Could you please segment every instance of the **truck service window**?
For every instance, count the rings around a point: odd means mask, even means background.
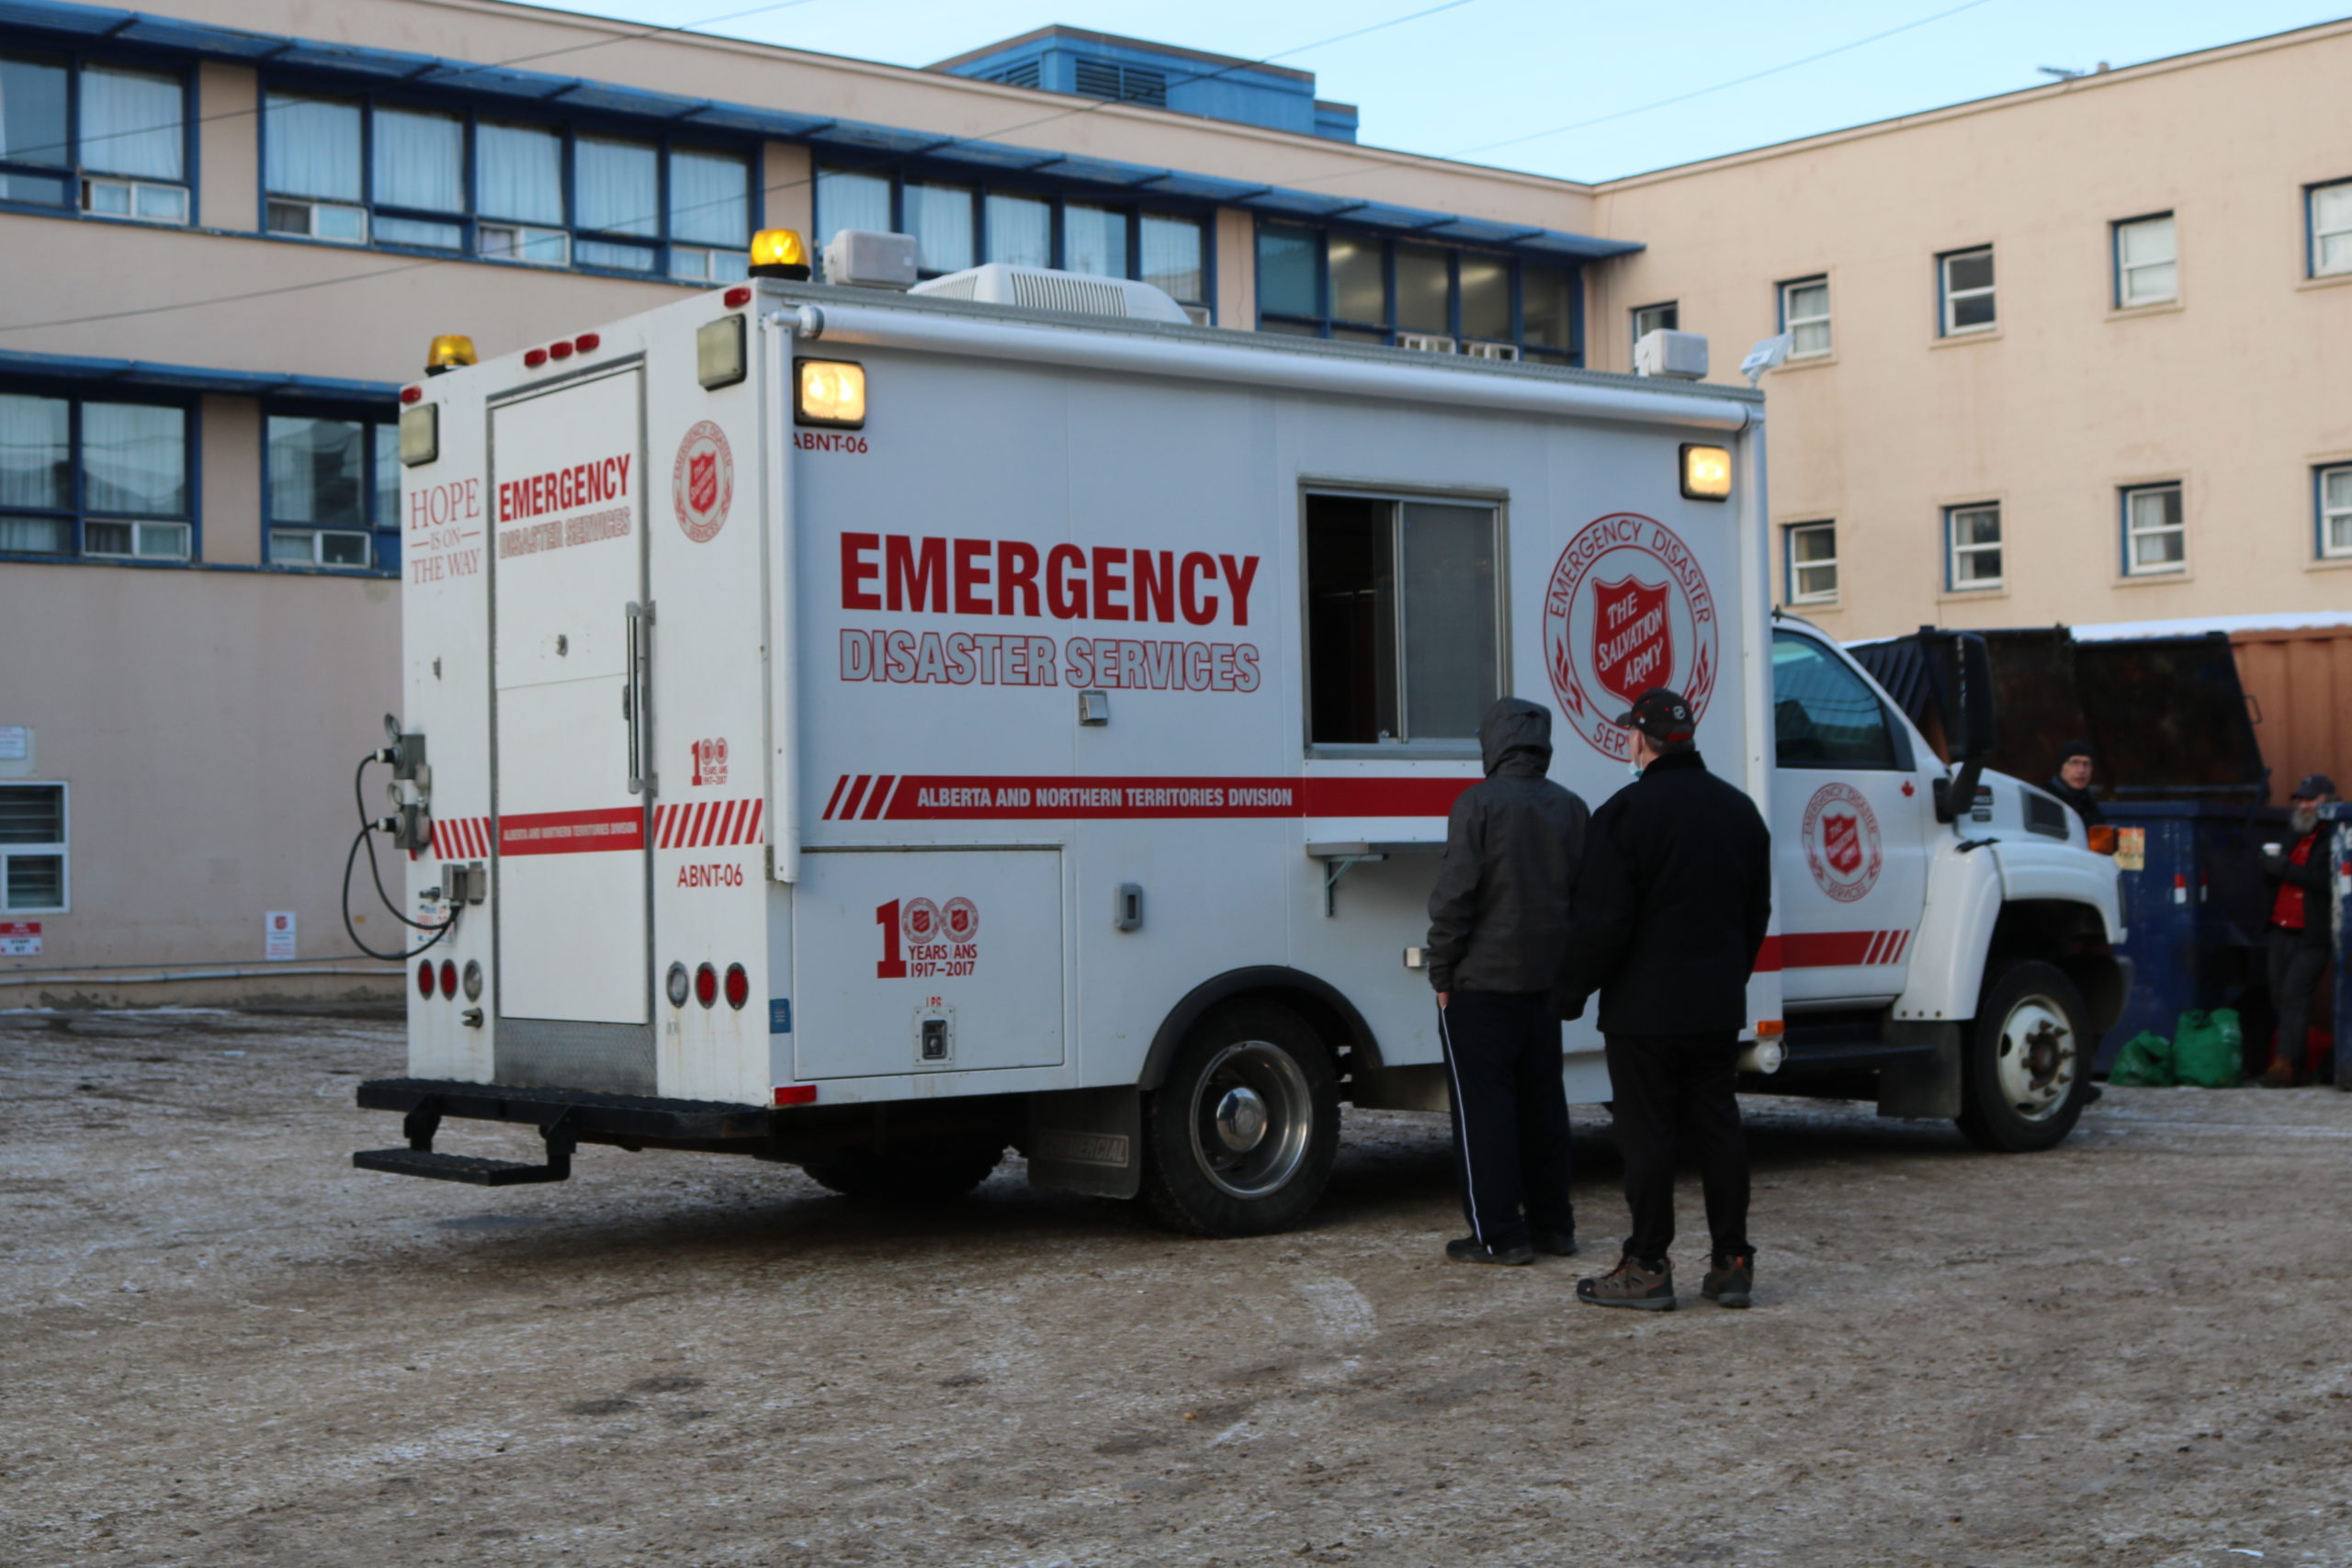
[[[1449,503],[1353,495],[1311,494],[1306,498],[1306,543],[1309,739],[1317,746],[1470,740],[1484,712],[1499,693],[1497,509],[1490,505]]]

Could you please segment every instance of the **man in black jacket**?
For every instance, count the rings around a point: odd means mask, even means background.
[[[1688,1126],[1700,1166],[1713,1248],[1702,1292],[1729,1307],[1749,1304],[1754,1255],[1746,1232],[1750,1181],[1735,1089],[1740,1034],[1747,1021],[1747,987],[1770,922],[1771,870],[1769,830],[1747,794],[1709,773],[1695,749],[1693,713],[1680,694],[1654,688],[1614,722],[1629,729],[1639,778],[1606,802],[1592,818],[1574,897],[1574,920],[1559,987],[1565,1016],[1577,1017],[1597,989],[1632,1225],[1617,1269],[1577,1284],[1578,1299],[1596,1304],[1670,1311],[1675,1304],[1668,1249],[1674,1235],[1673,1185],[1679,1125]]]
[[[1589,813],[1582,800],[1545,777],[1552,754],[1548,709],[1507,696],[1491,705],[1478,729],[1487,778],[1459,795],[1451,811],[1445,853],[1429,907],[1428,964],[1448,1068],[1458,1171],[1472,1235],[1447,1243],[1449,1260],[1503,1264],[1532,1264],[1537,1248],[1557,1256],[1574,1252],[1568,1117],[1562,1077],[1559,1023],[1548,994],[1567,941],[1568,901]]]
[[[2095,768],[2089,743],[2082,741],[2066,741],[2060,748],[2057,770],[2044,788],[2072,808],[2087,827],[2105,823],[2104,814],[2090,788]]]
[[[2277,884],[2268,921],[2267,980],[2278,1023],[2271,1063],[2257,1080],[2263,1087],[2293,1088],[2322,1063],[2303,1064],[2312,993],[2330,960],[2332,926],[2327,907],[2329,868],[2319,809],[2335,797],[2333,780],[2316,773],[2301,779],[2291,795],[2287,840],[2265,847],[2261,863],[2265,877]],[[2338,1087],[2344,1087],[2341,1062],[2336,1064]]]

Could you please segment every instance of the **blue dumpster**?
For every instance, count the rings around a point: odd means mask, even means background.
[[[2123,1043],[2145,1029],[2171,1038],[2181,1012],[2262,1002],[2270,889],[2260,873],[2260,846],[2283,836],[2284,809],[2206,800],[2160,801],[2116,799],[2104,805],[2107,820],[2117,828],[2119,883],[2127,937],[2120,951],[2133,964],[2132,992],[2121,1017],[2102,1040],[2094,1068],[2104,1073]]]

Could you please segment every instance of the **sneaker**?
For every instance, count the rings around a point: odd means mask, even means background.
[[[1541,1254],[1556,1257],[1572,1257],[1577,1249],[1573,1231],[1550,1231],[1537,1230],[1532,1236],[1532,1245],[1535,1251]]]
[[[1669,1260],[1661,1260],[1653,1267],[1627,1255],[1608,1274],[1578,1280],[1577,1287],[1577,1300],[1593,1305],[1669,1312],[1676,1307]]]
[[[1747,1308],[1751,1305],[1754,1265],[1753,1254],[1734,1254],[1725,1258],[1715,1260],[1704,1275],[1702,1286],[1702,1295],[1726,1308]]]
[[[1446,1244],[1445,1254],[1449,1261],[1514,1266],[1531,1265],[1535,1261],[1535,1252],[1531,1246],[1521,1244],[1500,1248],[1490,1248],[1472,1235],[1451,1240]]]
[[[2277,1089],[2289,1089],[2298,1086],[2299,1075],[2294,1066],[2283,1061],[2274,1061],[2255,1081],[2260,1087]]]

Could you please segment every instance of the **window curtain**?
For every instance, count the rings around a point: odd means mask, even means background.
[[[0,394],[0,506],[65,511],[70,505],[70,405],[66,400],[16,394]]]
[[[356,422],[273,416],[268,421],[269,517],[273,523],[365,526],[361,425]]]
[[[168,518],[184,516],[187,513],[186,412],[178,408],[90,401],[82,406],[85,504],[87,511]]]
[[[1034,198],[990,194],[986,199],[989,261],[1043,267],[1051,265],[1051,204]]]
[[[919,269],[932,273],[952,273],[972,266],[975,250],[973,192],[968,186],[910,183],[904,188],[906,224],[917,240]]]
[[[379,109],[374,116],[373,197],[376,204],[451,212],[464,210],[462,154],[464,125],[452,117],[396,109]]]
[[[673,150],[671,158],[671,233],[673,240],[740,248],[748,245],[750,236],[747,164],[740,156],[699,151]]]
[[[71,162],[66,122],[66,73],[62,67],[38,61],[0,57],[0,156],[16,162],[62,166]]]
[[[270,193],[355,203],[362,200],[360,111],[357,104],[271,94],[266,106],[266,187]]]
[[[1064,254],[1066,270],[1122,278],[1127,276],[1127,213],[1124,210],[1069,202],[1064,209]]]
[[[1193,220],[1163,217],[1147,213],[1140,219],[1142,279],[1162,289],[1182,302],[1204,302],[1205,295],[1201,225]]]
[[[81,161],[85,168],[141,178],[175,182],[184,180],[183,86],[179,77],[92,65],[81,72]]]
[[[659,202],[657,184],[657,151],[650,145],[582,135],[575,142],[575,177],[579,222],[582,228],[651,237],[659,233]]]
[[[476,202],[481,215],[552,225],[564,223],[561,134],[539,128],[483,123],[477,127]]]
[[[820,170],[816,184],[816,214],[820,250],[842,230],[886,232],[894,231],[891,208],[891,182],[888,176],[854,172]]]

